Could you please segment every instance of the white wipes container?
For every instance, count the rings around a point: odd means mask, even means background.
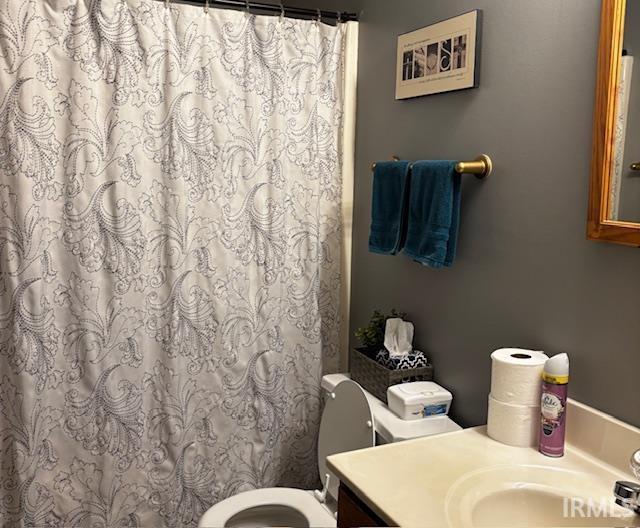
[[[403,420],[415,420],[432,416],[447,415],[452,401],[452,394],[447,390],[434,382],[428,381],[420,381],[394,385],[388,388],[387,393],[388,407]]]

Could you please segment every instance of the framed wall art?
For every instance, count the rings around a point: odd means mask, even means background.
[[[397,53],[396,99],[403,99],[477,87],[479,82],[479,66],[482,13],[479,9],[466,13],[399,36]]]

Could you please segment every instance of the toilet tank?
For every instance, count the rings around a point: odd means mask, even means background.
[[[434,416],[417,420],[402,420],[388,408],[386,404],[362,388],[370,405],[374,419],[374,426],[376,434],[376,444],[379,445],[460,430],[462,428],[446,416]],[[330,374],[323,376],[321,385],[326,398],[340,382],[350,379],[349,374]]]

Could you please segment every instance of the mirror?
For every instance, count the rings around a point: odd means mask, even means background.
[[[640,28],[640,1],[630,0],[625,7],[624,28],[629,30],[623,32],[623,45],[616,108],[613,155],[613,168],[610,194],[609,219],[629,222],[640,223],[640,54],[640,33],[632,28]]]
[[[594,137],[588,225],[588,238],[613,242],[640,247],[640,33],[634,30],[640,26],[640,2],[636,0],[603,0],[602,5],[597,82],[597,91],[594,118]]]

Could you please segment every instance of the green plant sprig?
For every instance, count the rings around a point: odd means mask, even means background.
[[[382,348],[384,345],[384,338],[386,323],[387,319],[394,318],[399,318],[406,320],[407,314],[404,312],[398,312],[394,307],[389,314],[383,314],[380,310],[375,310],[368,325],[357,329],[355,333],[356,338],[361,342],[362,346],[369,348]]]

